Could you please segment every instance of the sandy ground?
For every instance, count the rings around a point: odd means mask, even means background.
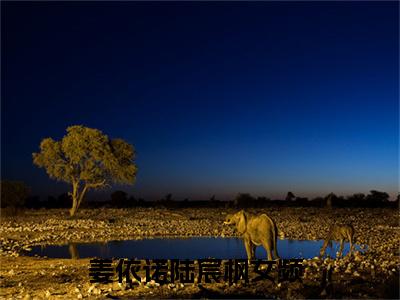
[[[76,218],[69,218],[67,210],[51,210],[27,211],[15,217],[1,217],[0,273],[0,297],[13,299],[72,298],[151,298],[283,298],[398,298],[400,262],[399,253],[400,240],[399,211],[394,209],[336,209],[332,211],[313,208],[279,208],[248,210],[253,213],[267,213],[277,222],[280,238],[301,239],[323,239],[331,222],[351,222],[355,228],[357,243],[368,245],[368,251],[339,259],[311,259],[304,262],[305,273],[301,282],[274,284],[268,281],[230,286],[226,283],[212,284],[166,285],[142,284],[129,288],[116,282],[108,284],[90,284],[88,271],[89,259],[52,259],[21,256],[21,251],[35,245],[64,244],[68,242],[81,242],[137,239],[149,237],[226,236],[236,236],[233,228],[221,225],[227,213],[232,213],[238,210],[214,209],[183,209],[171,210],[160,208],[138,208],[136,209],[112,209],[80,210]],[[333,270],[332,283],[328,288],[320,288],[322,270],[331,265]]]

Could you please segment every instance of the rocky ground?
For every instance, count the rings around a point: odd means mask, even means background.
[[[398,298],[400,262],[399,253],[400,240],[399,211],[394,209],[335,209],[331,211],[317,208],[277,208],[250,210],[254,213],[267,213],[277,222],[280,238],[316,240],[324,238],[332,221],[351,223],[355,227],[357,243],[368,245],[368,251],[336,260],[316,258],[304,261],[305,273],[302,282],[274,284],[268,281],[262,281],[256,284],[230,286],[224,283],[217,284],[169,285],[159,286],[154,283],[145,284],[141,283],[132,288],[117,283],[96,285],[90,284],[88,272],[89,259],[52,259],[22,256],[23,251],[28,251],[33,245],[46,245],[65,244],[69,242],[82,242],[137,239],[150,237],[225,236],[236,236],[233,228],[222,225],[226,213],[233,213],[237,210],[215,209],[182,209],[172,210],[160,208],[138,208],[136,209],[111,209],[81,210],[75,218],[69,218],[67,210],[50,210],[26,211],[15,217],[1,216],[0,247],[0,297],[13,299],[18,298],[83,298],[87,297],[110,298],[126,298],[130,297],[149,298],[220,298],[225,297],[266,298]],[[330,265],[333,271],[331,284],[324,288],[320,287],[323,268]]]

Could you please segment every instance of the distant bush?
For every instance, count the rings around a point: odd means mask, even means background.
[[[113,192],[111,195],[111,206],[116,207],[124,207],[128,204],[127,203],[128,196],[126,192],[118,190],[118,191]]]
[[[255,198],[248,193],[239,193],[234,200],[234,205],[236,208],[240,208],[251,207],[255,202]]]
[[[42,201],[41,201],[39,196],[29,196],[28,198],[27,196],[25,203],[25,207],[31,209],[38,209],[42,207],[43,207],[43,205]]]
[[[375,207],[384,205],[388,203],[389,201],[389,196],[386,192],[382,192],[374,190],[371,190],[369,195],[366,196],[365,200],[369,206]]]
[[[6,208],[11,209],[13,213],[18,209],[22,208],[25,204],[26,199],[29,194],[29,190],[27,186],[23,182],[15,181],[1,181],[1,208]]]

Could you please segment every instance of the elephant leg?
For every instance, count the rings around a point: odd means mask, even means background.
[[[349,255],[351,255],[353,251],[353,240],[352,242],[351,237],[349,237],[349,242],[350,246]]]
[[[343,249],[344,241],[343,239],[340,239],[340,246],[339,253],[339,257],[342,257],[342,253]]]
[[[350,253],[352,253],[354,248],[353,242],[351,236],[349,236],[350,250],[349,254]]]
[[[272,247],[271,243],[267,242],[269,241],[264,241],[262,244],[265,249],[267,253],[267,257],[270,262],[272,259],[272,250],[271,247],[272,249],[271,245]]]
[[[244,237],[244,242],[247,255],[248,260],[251,260],[252,258],[252,247],[250,239],[246,237]]]
[[[278,254],[277,247],[277,239],[274,244],[274,253],[275,259],[280,259],[280,258]]]
[[[256,257],[255,255],[256,249],[257,246],[254,244],[252,244],[251,247],[252,260],[253,259],[257,258]]]

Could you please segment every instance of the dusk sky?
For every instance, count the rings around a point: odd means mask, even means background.
[[[209,199],[214,193],[217,199],[232,199],[238,192],[283,199],[289,190],[297,196],[312,197],[332,193],[347,195],[357,192],[367,193],[373,189],[388,192],[393,200],[399,189],[399,2],[393,2],[257,2],[227,3],[187,2],[169,3],[119,2],[115,3],[97,2],[18,2],[2,3],[2,88],[1,125],[2,179],[25,181],[34,194],[55,195],[69,191],[70,186],[50,180],[45,171],[32,164],[32,153],[38,151],[40,142],[45,137],[62,138],[68,126],[77,124],[100,129],[112,138],[122,138],[134,145],[137,153],[138,176],[134,187],[113,187],[146,199],[159,199],[169,192],[177,199]]]

